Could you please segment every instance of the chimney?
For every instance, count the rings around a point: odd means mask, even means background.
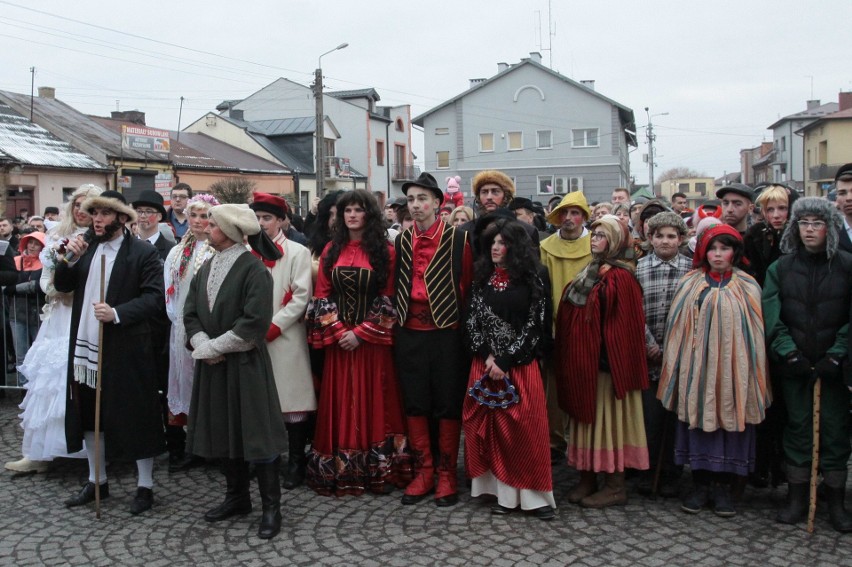
[[[821,101],[818,99],[814,100],[810,100],[806,101],[807,108],[807,112],[815,109],[821,106]]]
[[[39,98],[51,99],[55,99],[55,88],[51,87],[38,87],[38,94]]]
[[[486,81],[488,79],[482,78],[477,78],[475,79],[470,79],[469,81],[470,85],[470,89]]]
[[[839,92],[839,110],[841,111],[846,110],[852,108],[852,91],[848,92]]]
[[[542,62],[542,57],[540,52],[530,52],[530,57],[529,59],[536,63],[541,64]]]
[[[114,120],[119,120],[141,125],[146,125],[145,113],[137,110],[130,110],[128,111],[111,111],[111,118]]]
[[[231,107],[228,111],[228,116],[236,120],[244,121],[244,110]]]
[[[581,80],[580,83],[591,90],[595,91],[595,80]]]
[[[509,65],[504,62],[500,62],[497,64],[498,68],[498,73],[500,73],[509,69]]]

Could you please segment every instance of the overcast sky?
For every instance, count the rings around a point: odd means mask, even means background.
[[[669,113],[652,119],[657,137],[657,174],[671,167],[687,166],[715,177],[739,169],[739,150],[772,138],[766,127],[780,117],[804,110],[808,98],[836,101],[839,90],[852,90],[852,0],[835,0],[758,2],[751,0],[701,2],[628,0],[588,2],[552,0],[550,6],[552,37],[548,33],[548,0],[510,2],[503,0],[366,1],[338,0],[254,0],[239,2],[153,0],[137,3],[96,0],[57,1],[0,0],[0,90],[30,92],[30,67],[36,67],[35,86],[54,86],[60,99],[87,113],[107,116],[115,108],[144,110],[149,126],[177,129],[181,95],[185,98],[181,125],[189,124],[224,99],[242,99],[281,76],[309,86],[319,55],[346,41],[350,47],[322,58],[326,87],[333,90],[375,87],[384,105],[411,104],[413,117],[468,89],[468,79],[494,76],[497,62],[515,63],[533,51],[541,51],[544,63],[574,80],[595,79],[597,91],[634,110],[641,145],[633,151],[631,173],[638,183],[647,183],[645,126],[647,106],[652,114]],[[422,158],[422,136],[416,136],[414,151]]]

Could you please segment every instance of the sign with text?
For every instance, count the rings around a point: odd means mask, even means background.
[[[168,153],[170,150],[170,140],[168,131],[138,126],[130,126],[122,125],[122,146],[127,149],[156,152]]]

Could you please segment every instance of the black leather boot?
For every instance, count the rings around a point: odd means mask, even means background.
[[[257,536],[262,539],[269,539],[280,533],[282,518],[280,510],[281,488],[279,476],[280,463],[281,459],[277,457],[272,463],[256,463],[256,471],[258,486],[260,492],[262,505],[262,514],[261,521]]]
[[[223,503],[205,514],[204,519],[209,522],[221,521],[236,515],[244,515],[251,512],[252,508],[249,490],[249,480],[248,463],[240,459],[227,459],[223,465],[227,489],[225,499]]]
[[[847,533],[852,532],[852,517],[845,509],[845,491],[847,476],[847,471],[824,471],[825,496],[827,500],[830,522],[835,530],[842,533]]]
[[[780,523],[791,524],[796,524],[805,519],[808,509],[810,469],[802,467],[787,466],[788,485],[788,491],[786,503],[784,508],[780,510],[776,517],[776,521]]]
[[[302,485],[304,483],[306,474],[306,462],[305,447],[307,440],[309,424],[306,420],[305,422],[287,424],[286,426],[288,433],[288,463],[287,468],[282,485],[285,489],[290,490]]]

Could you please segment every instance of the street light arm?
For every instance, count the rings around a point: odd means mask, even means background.
[[[340,50],[346,48],[349,44],[345,42],[322,54],[318,57],[318,68],[321,68],[321,61],[322,57],[335,51]]]

